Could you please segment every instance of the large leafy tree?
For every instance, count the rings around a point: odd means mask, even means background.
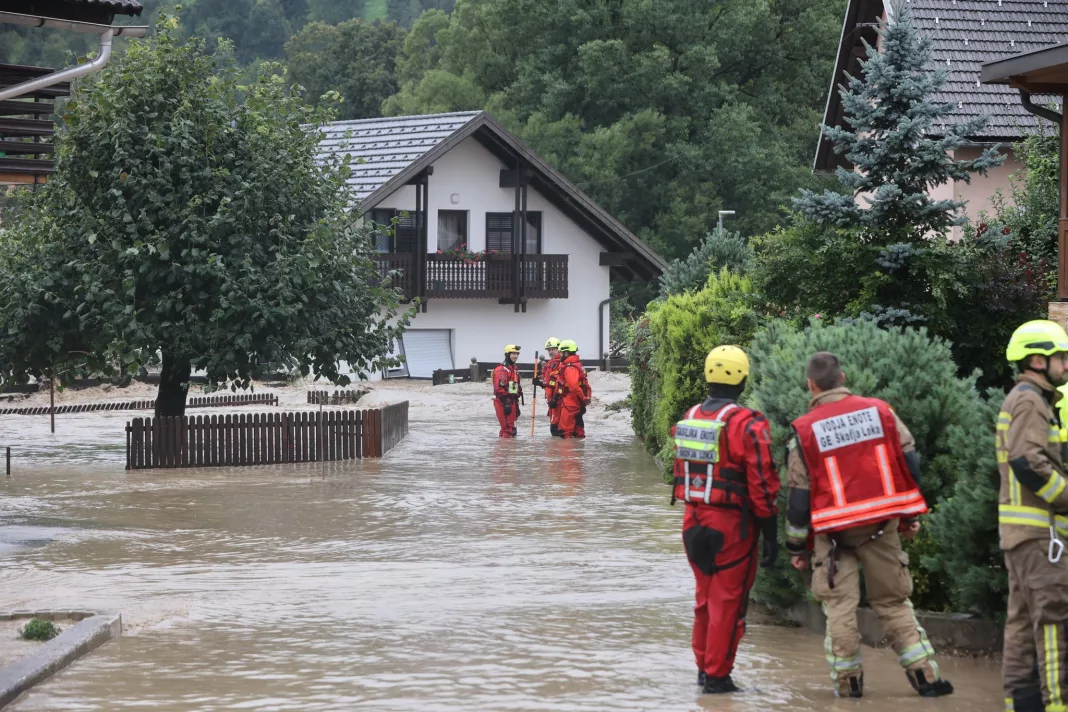
[[[783,205],[799,185],[811,185],[809,164],[841,22],[840,0],[562,0],[548,4],[538,0],[459,0],[452,14],[428,11],[415,24],[397,66],[402,89],[383,106],[391,114],[487,108],[613,213],[670,257],[685,257],[715,224],[718,209],[738,210],[733,227],[749,235],[775,226]]]
[[[175,18],[164,16],[153,39],[137,43],[100,73],[78,83],[69,102],[53,180],[6,218],[0,244],[0,383],[70,369],[92,372],[133,371],[146,363],[163,361],[156,414],[183,414],[191,371],[200,368],[212,384],[245,386],[265,369],[280,365],[346,384],[339,360],[361,373],[389,363],[390,344],[408,318],[403,314],[395,327],[399,298],[376,276],[370,237],[348,219],[344,165],[316,163],[318,133],[305,128],[324,120],[324,114],[307,109],[279,74],[264,73],[248,87],[238,87],[233,62],[225,48],[209,54],[201,41],[179,43]]]
[[[309,98],[321,97],[331,91],[339,92],[343,100],[338,115],[344,119],[359,119],[379,116],[382,102],[397,90],[396,61],[407,33],[395,23],[369,23],[356,19],[333,25],[316,22],[309,24],[286,45],[289,70],[295,80],[306,88]]]

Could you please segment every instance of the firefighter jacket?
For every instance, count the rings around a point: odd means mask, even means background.
[[[561,358],[558,356],[547,361],[545,365],[541,378],[543,386],[544,394],[547,400],[551,400],[556,394],[558,390],[558,381],[560,377],[560,372],[562,364]]]
[[[671,430],[675,445],[673,502],[679,500],[696,505],[738,509],[743,513],[762,519],[777,516],[776,499],[781,485],[771,451],[771,439],[768,421],[762,413],[741,406],[733,401],[711,398],[691,408]]]
[[[509,363],[501,363],[494,368],[492,379],[494,396],[499,399],[506,400],[516,400],[522,393],[522,389],[517,365]]]
[[[1065,478],[1059,417],[1055,407],[1061,396],[1042,375],[1026,371],[1018,377],[1017,384],[1006,397],[998,416],[996,431],[996,453],[1000,477],[999,508],[999,531],[1002,550],[1011,550],[1023,542],[1036,539],[1047,540],[1051,537],[1051,526],[1060,537],[1068,536],[1068,484]]]
[[[928,510],[923,496],[910,474],[900,445],[895,416],[887,403],[877,399],[850,395],[835,402],[821,404],[793,422],[797,443],[809,474],[812,530],[817,534],[842,531],[862,526],[923,514]]]
[[[786,549],[794,553],[799,553],[805,550],[810,542],[812,506],[810,474],[799,446],[799,441],[796,435],[790,440],[787,467]],[[896,434],[902,455],[915,461],[915,466],[910,469],[913,481],[917,481],[918,471],[918,458],[915,452],[915,443],[911,433],[903,422],[893,413],[893,430]],[[838,403],[853,395],[845,386],[826,391],[811,399],[809,406],[810,413],[821,405]]]
[[[557,381],[559,397],[573,407],[583,407],[589,404],[592,397],[592,393],[586,371],[577,354],[572,354],[563,360],[560,369],[560,375]]]

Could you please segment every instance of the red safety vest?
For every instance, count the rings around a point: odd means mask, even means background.
[[[578,381],[579,393],[576,394],[583,403],[588,404],[591,399],[591,390],[586,370],[579,359],[576,355],[562,361],[561,365],[558,372],[557,384],[558,392],[563,396],[571,395],[570,390],[565,380],[565,373],[569,370],[574,369],[578,375]]]
[[[916,516],[928,511],[924,498],[908,471],[900,444],[895,418],[889,406],[881,400],[851,395],[837,402],[822,404],[794,421],[793,425],[810,478],[812,531],[816,533],[828,533],[907,516]]]
[[[499,398],[512,396],[517,397],[521,390],[521,385],[517,366],[513,364],[498,364],[493,371],[493,381],[494,395]]]
[[[700,404],[691,408],[673,429],[675,449],[673,502],[677,500],[693,503],[736,509],[740,509],[748,502],[744,476],[744,454],[739,447],[739,453],[730,452],[727,434],[730,421],[737,417],[742,417],[752,412],[734,403],[728,403],[715,412],[703,412]]]

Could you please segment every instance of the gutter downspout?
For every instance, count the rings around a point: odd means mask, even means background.
[[[600,301],[598,308],[599,316],[599,345],[598,358],[603,359],[605,354],[604,345],[604,307],[613,302],[628,298],[631,294],[623,294]]]
[[[1031,101],[1031,93],[1023,89],[1019,89],[1021,104],[1026,111],[1056,124],[1059,131],[1063,116],[1045,107],[1039,106],[1035,104]]]
[[[100,51],[97,57],[90,62],[0,89],[0,101],[24,95],[98,71],[107,64],[111,56],[113,31],[109,28],[102,34],[100,42]]]

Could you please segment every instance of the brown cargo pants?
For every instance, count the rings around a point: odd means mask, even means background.
[[[1007,710],[1013,710],[1013,695],[1040,687],[1046,712],[1067,712],[1068,708],[1065,703],[1065,681],[1068,674],[1068,642],[1065,629],[1068,624],[1068,553],[1055,565],[1048,560],[1048,540],[1030,540],[1004,553],[1009,582],[1008,611],[1004,629],[1003,658],[1003,679]]]
[[[912,592],[912,581],[908,566],[908,556],[902,551],[897,519],[885,524],[882,536],[871,538],[880,529],[874,524],[835,534],[839,543],[833,582],[830,578],[832,539],[826,535],[816,536],[812,566],[812,594],[822,603],[827,619],[825,650],[836,692],[843,697],[849,694],[849,680],[862,675],[861,640],[855,613],[860,605],[860,570],[862,566],[869,605],[879,618],[885,632],[905,671],[922,671],[929,681],[941,679],[934,657],[934,650],[915,616],[909,597]]]

